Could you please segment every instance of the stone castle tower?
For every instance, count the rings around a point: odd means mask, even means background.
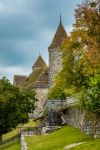
[[[58,26],[57,30],[54,36],[53,40],[51,44],[48,48],[49,56],[49,87],[51,87],[53,85],[55,77],[60,70],[62,65],[61,60],[61,54],[60,47],[66,38],[67,36],[67,34],[64,28],[61,20],[61,15],[60,17],[60,22]]]

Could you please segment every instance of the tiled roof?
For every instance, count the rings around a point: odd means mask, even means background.
[[[61,22],[60,23],[58,27],[52,42],[50,46],[48,47],[49,49],[54,48],[54,49],[57,48],[62,45],[63,41],[66,39],[67,35],[67,34]]]
[[[45,67],[45,69],[44,67],[42,71],[35,80],[26,86],[26,88],[30,88],[28,89],[35,88],[43,88],[48,87],[48,67]]]
[[[24,87],[25,87],[38,80],[38,79],[40,75],[43,71],[43,68],[39,68],[37,69],[30,74],[27,78],[26,81],[21,85]]]
[[[22,88],[31,88],[29,89],[40,87],[47,87],[48,85],[48,68],[46,64],[41,56],[39,56],[37,60],[33,66],[33,70],[31,74],[27,77],[27,76],[14,75],[14,84]]]
[[[19,85],[23,83],[27,78],[27,76],[19,75],[14,75],[14,84]]]
[[[32,67],[32,68],[37,67],[46,67],[47,66],[45,62],[41,56],[38,57],[38,58]]]

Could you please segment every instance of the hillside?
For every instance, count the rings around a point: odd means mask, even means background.
[[[87,142],[83,144],[75,147],[73,148],[68,149],[71,150],[100,150],[100,139],[91,139],[91,137],[90,136],[85,134],[86,133],[83,133],[78,129],[68,126],[66,126],[50,134],[46,135],[38,136],[34,136],[26,137],[26,141],[28,149],[29,150],[65,150],[64,147],[74,143],[83,142]],[[21,150],[21,146],[20,143],[16,143],[9,146],[10,147],[3,149],[6,150]]]
[[[27,147],[28,145],[28,150],[64,150],[64,147],[71,144],[81,142],[86,142],[85,144],[75,147],[77,148],[70,149],[73,150],[100,150],[100,139],[92,140],[91,137],[83,133],[78,129],[72,128],[74,127],[66,126],[61,129],[50,134],[49,135],[37,136],[26,137]]]

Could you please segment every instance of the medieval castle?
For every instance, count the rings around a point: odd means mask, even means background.
[[[39,101],[38,101],[36,105],[37,107],[35,111],[36,114],[38,114],[42,112],[43,108],[43,106],[47,98],[47,93],[49,88],[53,85],[54,81],[54,79],[56,75],[60,70],[61,66],[61,51],[60,53],[59,48],[64,40],[66,39],[67,35],[67,34],[63,26],[61,20],[61,16],[60,18],[60,22],[58,26],[57,30],[53,39],[52,42],[48,48],[49,56],[49,68],[41,56],[38,57],[38,58],[32,67],[32,73],[28,76],[14,75],[13,84],[18,87],[21,88],[34,89],[36,91],[37,95],[36,95]]]
[[[60,100],[53,100],[55,101],[49,100],[47,102],[47,95],[49,88],[51,88],[54,83],[54,81],[55,77],[60,70],[62,66],[61,58],[61,54],[60,47],[66,38],[67,36],[67,34],[63,26],[61,20],[61,16],[60,18],[60,22],[58,26],[57,30],[51,44],[48,48],[49,56],[49,66],[48,66],[40,55],[32,67],[32,73],[28,76],[14,75],[14,79],[13,81],[14,85],[20,88],[33,89],[36,91],[36,96],[38,100],[35,105],[36,107],[34,113],[34,118],[41,118],[45,109],[45,103],[50,113],[47,114],[45,118],[45,126],[52,125],[56,125],[60,124],[56,122],[59,122],[61,118],[62,119],[62,123],[66,123],[73,126],[77,128],[79,128],[87,134],[94,135],[95,138],[100,138],[100,118],[99,116],[98,121],[96,127],[96,131],[94,134],[94,129],[93,118],[91,114],[86,115],[86,113],[80,109],[76,107],[75,106],[78,101],[77,100],[73,95],[73,97],[65,98],[67,99],[62,101]],[[57,115],[56,117],[56,112],[58,112],[58,116],[59,114],[59,110],[61,115],[59,119],[55,122]],[[54,110],[56,107],[56,109],[58,111],[54,112],[50,110]],[[59,109],[58,110],[59,106],[65,106],[61,108],[63,109]],[[75,107],[70,107],[73,106]]]

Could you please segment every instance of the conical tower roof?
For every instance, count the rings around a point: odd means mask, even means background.
[[[50,46],[49,45],[49,49],[55,48],[54,49],[59,47],[60,45],[61,47],[62,42],[66,39],[67,35],[67,34],[62,24],[61,19],[60,17],[60,22],[54,37],[52,42]]]
[[[41,56],[40,55],[32,67],[33,68],[38,67],[36,68],[41,67],[46,67],[47,65]]]

